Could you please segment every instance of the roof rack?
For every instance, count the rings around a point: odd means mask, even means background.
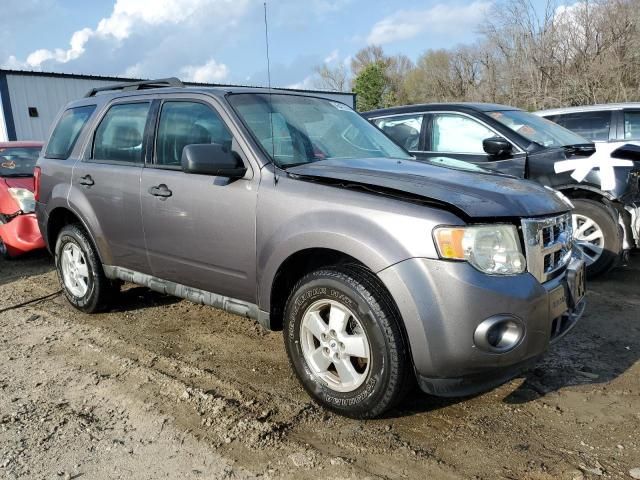
[[[94,88],[89,91],[85,96],[85,98],[94,96],[99,92],[120,90],[124,91],[166,87],[174,87],[183,88],[184,86],[183,82],[174,77],[170,77],[170,78],[123,83]]]

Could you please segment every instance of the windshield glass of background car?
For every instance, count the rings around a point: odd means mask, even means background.
[[[33,171],[37,161],[41,149],[38,147],[9,147],[7,148],[0,148],[0,176],[29,176],[33,175]]]
[[[488,112],[488,115],[529,140],[545,147],[559,147],[590,143],[588,140],[548,120],[526,112],[518,110],[508,110],[504,111],[498,111]]]
[[[376,128],[347,106],[338,102],[311,97],[275,94],[237,94],[229,96],[229,100],[242,119],[276,164],[281,168],[328,159],[370,158],[374,157],[411,159],[408,154]]]

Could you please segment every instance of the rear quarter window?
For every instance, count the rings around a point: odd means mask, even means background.
[[[46,148],[45,155],[46,158],[60,159],[67,159],[70,155],[77,140],[79,135],[94,111],[96,107],[95,105],[89,105],[87,106],[77,107],[66,110],[61,117],[53,131]]]
[[[624,140],[640,140],[640,110],[638,111],[624,111]]]

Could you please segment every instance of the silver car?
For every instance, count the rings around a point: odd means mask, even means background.
[[[113,301],[122,282],[127,281],[255,319],[268,329],[282,330],[291,365],[304,388],[319,403],[341,414],[364,419],[379,415],[397,403],[415,379],[424,391],[442,396],[467,395],[498,385],[534,363],[554,342],[573,328],[584,309],[584,262],[574,255],[569,202],[559,193],[539,185],[444,157],[421,163],[346,105],[318,97],[256,88],[186,88],[175,80],[116,85],[70,104],[61,113],[36,168],[37,221],[55,262],[63,292],[73,306],[91,314]]]
[[[597,151],[587,161],[596,168],[602,171],[602,167],[615,169],[614,184],[595,192],[598,196],[592,199],[611,207],[621,231],[621,250],[626,251],[640,246],[640,155],[629,156],[621,159],[617,153],[630,144],[640,148],[640,103],[616,103],[562,108],[540,111],[535,113],[568,129],[593,142]],[[596,262],[600,261],[602,250],[599,243],[605,236],[608,220],[595,208],[579,211],[577,221],[590,227],[577,230],[576,240],[582,243],[585,254]],[[623,173],[630,169],[629,177]]]

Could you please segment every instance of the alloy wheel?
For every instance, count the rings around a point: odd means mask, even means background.
[[[82,298],[87,292],[89,288],[89,274],[88,267],[85,256],[79,246],[74,243],[67,243],[64,247],[61,253],[61,268],[64,284],[68,291],[76,298]]]
[[[592,265],[600,258],[604,250],[605,240],[602,228],[592,219],[583,215],[574,213],[572,217],[574,244],[584,254],[584,258],[587,265]]]
[[[304,358],[311,370],[326,383],[329,388],[338,392],[350,392],[355,390],[364,383],[369,372],[371,360],[369,341],[361,322],[352,311],[340,302],[326,299],[315,302],[305,312],[300,325],[300,333],[301,345]]]

